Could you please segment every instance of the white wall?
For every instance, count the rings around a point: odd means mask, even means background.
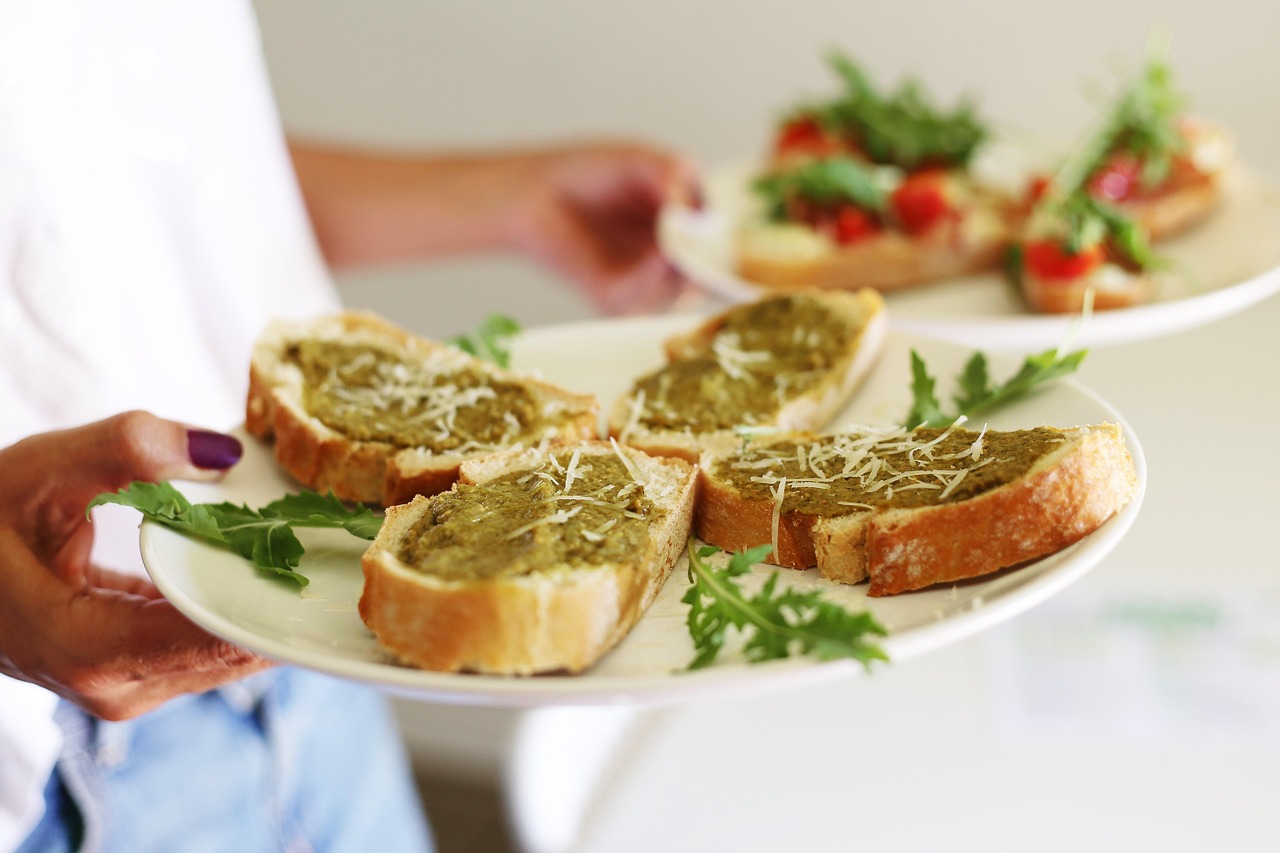
[[[338,140],[406,147],[498,145],[582,135],[638,135],[682,148],[707,167],[759,151],[775,113],[798,98],[830,92],[835,84],[821,57],[835,46],[859,57],[881,81],[916,73],[944,101],[969,92],[1004,130],[1026,129],[1066,142],[1094,116],[1082,92],[1087,81],[1111,82],[1114,68],[1134,68],[1152,27],[1163,26],[1171,37],[1174,66],[1196,109],[1234,126],[1246,161],[1280,176],[1280,51],[1280,3],[1268,0],[1029,2],[926,3],[915,0],[794,0],[772,3],[719,0],[648,0],[631,3],[493,0],[255,0],[282,112],[291,129]],[[482,259],[347,275],[341,281],[347,302],[381,311],[422,333],[442,336],[473,327],[488,311],[500,308],[529,326],[586,317],[586,304],[542,272],[514,259]],[[513,718],[504,712],[403,705],[410,738],[437,770],[483,781],[497,775]]]
[[[1280,52],[1280,3],[1263,0],[1138,0],[944,2],[845,0],[653,0],[625,3],[582,0],[472,0],[255,0],[281,109],[292,130],[341,140],[406,147],[490,146],[584,135],[637,135],[678,147],[706,166],[759,151],[774,115],[796,99],[831,92],[835,82],[822,57],[835,46],[860,59],[883,82],[914,73],[944,102],[968,92],[1005,132],[1029,131],[1065,142],[1094,117],[1085,84],[1114,82],[1116,69],[1133,69],[1153,28],[1162,28],[1171,37],[1174,66],[1196,109],[1235,127],[1245,159],[1280,176]],[[446,335],[471,327],[497,305],[529,326],[587,316],[589,310],[574,294],[520,260],[486,259],[343,276],[342,285],[349,302],[393,313],[407,325],[427,334]]]

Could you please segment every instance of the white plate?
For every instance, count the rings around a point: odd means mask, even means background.
[[[1147,305],[1096,313],[1083,323],[1067,316],[1029,314],[1020,296],[997,271],[928,284],[886,295],[894,327],[983,349],[1022,352],[1038,351],[1058,346],[1071,334],[1073,345],[1086,347],[1122,343],[1177,332],[1225,317],[1280,291],[1280,189],[1268,179],[1242,167],[1227,175],[1221,207],[1201,226],[1156,248],[1174,263],[1173,273]],[[731,236],[737,223],[754,205],[749,188],[753,166],[739,163],[710,172],[705,178],[706,203],[701,212],[671,205],[663,210],[659,225],[660,240],[666,254],[683,273],[709,291],[732,302],[757,298],[767,290],[736,275]],[[1008,184],[1019,167],[998,163],[984,165],[984,170]]]
[[[506,706],[666,701],[734,690],[759,690],[860,673],[860,666],[848,661],[823,663],[801,658],[751,665],[732,649],[708,670],[682,672],[693,655],[681,597],[688,585],[683,561],[632,634],[586,675],[513,678],[433,673],[397,665],[384,654],[358,617],[363,543],[337,531],[301,531],[308,550],[300,569],[312,579],[306,588],[262,576],[240,558],[149,522],[142,525],[141,544],[145,566],[164,595],[192,620],[224,638],[278,660],[377,685],[389,691],[431,701]],[[1141,491],[1129,507],[1090,536],[1059,554],[983,581],[884,598],[867,599],[864,586],[841,586],[818,578],[815,572],[784,571],[785,582],[804,588],[821,588],[827,596],[854,608],[868,607],[891,632],[881,645],[893,660],[903,660],[961,639],[1007,619],[1053,595],[1096,565],[1130,528],[1141,502]],[[516,367],[538,369],[549,379],[578,390],[595,393],[605,406],[626,390],[631,378],[661,362],[660,342],[666,335],[688,327],[697,318],[675,316],[618,321],[600,321],[540,329],[522,334],[515,348]],[[909,410],[909,347],[923,354],[944,391],[970,351],[951,344],[919,339],[892,332],[882,358],[853,403],[835,424],[896,422]],[[1068,379],[1002,411],[990,421],[994,429],[1123,421],[1109,405]],[[297,488],[275,464],[269,449],[249,438],[244,459],[220,484],[184,484],[183,491],[195,501],[232,500],[258,506]],[[1138,442],[1126,426],[1126,436],[1144,488],[1147,471]],[[1017,366],[1014,360],[992,359],[993,377],[1002,378]],[[757,568],[756,583],[771,569]]]

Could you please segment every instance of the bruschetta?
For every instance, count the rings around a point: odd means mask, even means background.
[[[933,106],[915,81],[909,81],[890,94],[879,92],[862,69],[847,57],[836,54],[831,63],[846,85],[840,97],[794,109],[781,123],[764,166],[753,187],[758,205],[743,220],[735,238],[737,271],[744,279],[767,287],[874,288],[887,291],[995,266],[1009,235],[1014,206],[1005,194],[977,182],[969,166],[988,133],[968,101],[948,111]]]
[[[729,551],[772,544],[772,564],[801,569],[816,567],[824,578],[845,583],[869,582],[869,596],[889,595],[979,577],[1055,553],[1090,533],[1135,498],[1139,481],[1121,430],[1111,423],[1062,429],[1048,427],[1002,432],[959,428],[869,429],[831,434],[775,434],[727,452],[704,454],[695,529],[698,538]]]

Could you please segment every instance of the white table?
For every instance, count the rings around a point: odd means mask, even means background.
[[[1275,370],[1280,352],[1280,299],[1274,298],[1242,314],[1186,334],[1092,351],[1079,378],[1116,405],[1133,426],[1146,452],[1150,475],[1145,505],[1131,533],[1100,566],[1064,594],[991,632],[919,659],[882,668],[873,676],[749,698],[704,701],[640,712],[622,729],[610,722],[608,760],[597,753],[579,776],[591,789],[562,814],[538,817],[537,766],[546,766],[543,782],[574,771],[573,760],[554,766],[555,745],[593,737],[580,721],[540,722],[535,736],[513,738],[511,797],[522,842],[530,850],[570,849],[590,853],[641,851],[770,851],[811,849],[1041,851],[1165,850],[1271,850],[1280,830],[1280,575],[1271,536],[1280,526],[1280,401]],[[582,820],[572,833],[565,823],[571,813]]]

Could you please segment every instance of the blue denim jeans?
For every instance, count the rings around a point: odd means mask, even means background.
[[[20,849],[21,853],[80,850],[89,853],[188,851],[386,851],[414,853],[431,849],[429,833],[390,711],[380,695],[366,688],[297,669],[280,668],[216,691],[177,699],[138,719],[113,724],[93,718],[65,702],[56,713],[67,742],[46,792],[46,817]]]

